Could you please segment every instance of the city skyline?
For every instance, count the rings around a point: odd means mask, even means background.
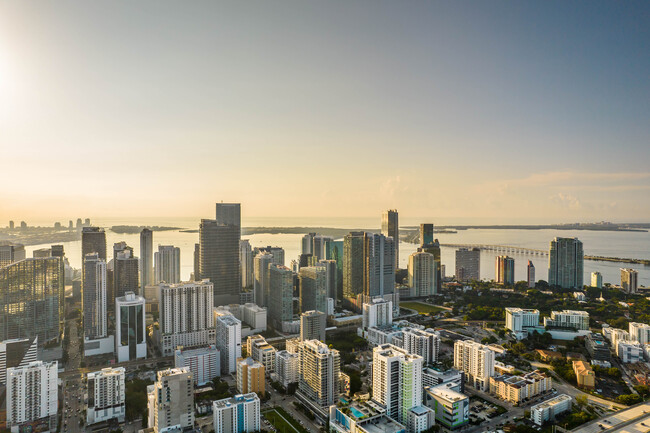
[[[645,72],[650,66],[647,49],[649,5],[643,2],[574,4],[568,7],[564,2],[467,4],[415,3],[406,8],[387,2],[304,4],[281,0],[277,4],[197,3],[190,7],[178,3],[72,2],[65,6],[8,2],[0,5],[0,145],[12,161],[5,168],[6,177],[20,180],[18,186],[0,188],[0,219],[46,219],[78,214],[111,217],[196,216],[212,214],[204,203],[219,200],[241,202],[249,216],[337,216],[343,208],[350,217],[370,216],[378,210],[397,208],[402,215],[429,216],[438,219],[505,218],[551,222],[648,219],[650,181],[648,136],[650,88]],[[134,173],[151,184],[145,195],[132,186]],[[314,194],[312,182],[305,182],[317,169],[325,179]],[[270,172],[275,181],[266,183],[244,173]],[[42,189],[45,178],[62,186],[57,189]],[[40,28],[26,38],[24,28]]]

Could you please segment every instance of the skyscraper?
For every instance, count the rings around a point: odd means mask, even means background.
[[[365,238],[364,258],[366,264],[364,278],[364,296],[369,297],[382,296],[394,293],[395,281],[395,266],[396,244],[393,238],[382,235],[366,233]],[[395,213],[395,219],[397,214]]]
[[[170,368],[165,370],[157,371],[157,381],[147,388],[148,398],[149,426],[154,428],[154,433],[162,433],[171,427],[178,426],[182,429],[187,429],[194,426],[194,387],[192,373],[188,368]]]
[[[363,314],[362,325],[364,329],[389,325],[393,324],[393,311],[392,302],[377,298],[371,300],[367,303],[363,303]]]
[[[299,383],[297,396],[304,403],[323,413],[329,406],[337,403],[339,395],[340,356],[337,350],[328,348],[326,344],[316,340],[307,340],[299,343]]]
[[[82,258],[91,253],[98,253],[98,258],[107,261],[107,252],[106,235],[104,229],[99,227],[84,227],[82,230],[82,252],[81,256]],[[83,274],[83,268],[82,270],[82,276]]]
[[[123,422],[125,417],[125,371],[124,367],[118,367],[116,368],[103,368],[102,370],[88,373],[87,377],[88,403],[86,423],[89,425],[110,420],[115,419],[119,422]]]
[[[420,226],[420,247],[430,244],[434,243],[434,224],[430,223],[421,223]]]
[[[0,342],[0,385],[6,386],[7,372],[8,368],[27,366],[31,362],[37,361],[38,345],[38,337],[28,338],[6,340]]]
[[[115,340],[118,362],[124,362],[147,357],[146,340],[145,311],[145,298],[136,295],[132,292],[127,292],[124,296],[116,298],[116,329]]]
[[[165,283],[174,284],[181,282],[180,267],[180,248],[169,245],[159,245],[154,257],[155,265],[155,284]]]
[[[283,322],[290,322],[293,317],[293,273],[288,267],[271,264],[269,267],[269,293],[270,291],[268,312],[271,322],[275,328],[281,330]]]
[[[240,204],[226,203],[216,203],[216,220],[202,220],[200,227],[200,270],[201,278],[208,278],[214,285],[215,306],[240,302],[241,282],[239,256],[239,243],[241,236]]]
[[[513,285],[515,280],[514,271],[514,258],[507,256],[496,256],[495,271],[495,277],[497,283],[507,285]]]
[[[454,368],[459,370],[465,372],[466,381],[479,390],[486,390],[489,386],[489,378],[494,376],[494,371],[495,353],[486,346],[471,340],[457,340],[454,345]]]
[[[239,394],[233,397],[220,400],[213,401],[213,428],[215,433],[248,432],[256,432],[261,430],[260,403],[259,397],[254,393],[249,393],[243,395]]]
[[[253,258],[252,251],[250,243],[248,239],[241,239],[240,242],[240,264],[242,283],[241,282],[242,288],[248,288],[253,286]]]
[[[52,362],[34,361],[23,367],[9,368],[7,372],[6,405],[6,417],[7,427],[14,431],[32,431],[36,423],[40,431],[57,431],[58,391],[58,365],[56,361]]]
[[[236,318],[230,313],[220,313],[215,311],[216,347],[220,351],[221,359],[221,368],[222,374],[230,374],[236,372],[236,363],[237,359],[241,358],[241,321]]]
[[[219,351],[214,344],[186,348],[182,347],[177,348],[174,353],[175,368],[186,367],[192,372],[195,385],[202,386],[210,382],[216,377],[221,376],[220,359],[220,355]]]
[[[254,268],[254,285],[255,303],[262,307],[267,307],[269,303],[268,301],[269,293],[269,265],[271,265],[273,260],[273,254],[266,252],[261,252],[253,258]]]
[[[328,252],[331,246],[332,238],[330,237],[319,235],[315,235],[313,239],[312,255],[316,257],[316,260],[324,260],[328,258]]]
[[[550,244],[548,278],[548,284],[551,286],[558,286],[562,288],[577,288],[581,289],[583,286],[583,262],[584,258],[582,242],[575,238],[562,238],[556,237]]]
[[[122,243],[114,245],[114,271],[113,278],[114,288],[113,292],[115,297],[122,297],[128,292],[139,293],[139,259],[133,255],[133,249]]]
[[[106,269],[106,261],[100,258],[97,252],[88,254],[84,258],[84,271],[82,287],[83,287],[83,318],[84,336],[88,339],[97,339],[106,337],[108,335],[107,326],[107,292]]]
[[[621,268],[621,286],[624,292],[632,294],[637,293],[638,281],[638,271],[630,268]]]
[[[313,240],[316,235],[316,233],[307,233],[309,234],[305,234],[302,238],[301,245],[301,254],[312,254],[313,256]]]
[[[193,273],[192,280],[197,281],[201,279],[200,272],[200,245],[199,243],[195,243],[193,257]]]
[[[397,210],[394,209],[392,210],[383,211],[382,218],[381,234],[387,237],[392,237],[394,244],[394,269],[399,269],[399,231],[398,214]]]
[[[327,273],[325,268],[318,266],[302,267],[299,272],[300,288],[300,311],[304,312],[312,310],[316,310],[327,313]]]
[[[149,228],[144,228],[140,234],[140,256],[141,260],[140,267],[140,277],[141,289],[140,293],[144,293],[144,288],[145,286],[154,284],[153,269],[153,233]]]
[[[337,264],[335,260],[321,260],[314,265],[322,267],[326,270],[327,286],[327,297],[333,299],[336,305],[337,295],[337,289],[338,279]]]
[[[318,340],[325,343],[326,329],[326,321],[327,317],[324,312],[312,310],[313,311],[307,311],[301,314],[300,319],[300,341],[313,340]]]
[[[25,259],[26,255],[24,245],[20,244],[16,244],[8,242],[0,243],[0,267],[6,266],[12,263]]]
[[[364,254],[365,244],[365,232],[351,232],[345,236],[343,243],[343,295],[346,306],[349,308],[355,305],[358,296],[363,294],[365,269],[365,258]]]
[[[480,250],[476,248],[471,249],[461,248],[456,251],[456,279],[460,281],[480,280]]]
[[[410,292],[411,297],[418,297],[431,296],[436,294],[437,280],[436,263],[433,254],[421,251],[413,253],[409,257],[408,272]]]
[[[435,264],[435,283],[436,285],[435,290],[437,294],[442,288],[442,282],[444,277],[444,273],[441,269],[445,266],[441,264],[441,251],[439,241],[433,238],[434,230],[434,224],[428,223],[426,224],[421,224],[420,229],[420,237],[421,245],[418,251],[422,251],[433,255]]]
[[[529,288],[534,288],[536,283],[535,276],[535,268],[531,260],[528,261],[527,270],[527,284]]]

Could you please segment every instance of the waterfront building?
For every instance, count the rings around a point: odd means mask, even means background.
[[[132,292],[127,292],[125,295],[116,299],[116,318],[115,341],[117,357],[118,362],[124,362],[147,357],[146,338],[145,313],[145,298],[136,295]]]
[[[637,293],[638,283],[638,271],[630,268],[621,268],[621,286],[623,291],[627,293],[633,294]]]
[[[194,383],[191,371],[187,368],[170,368],[157,372],[157,379],[154,384],[148,386],[148,400],[149,426],[153,428],[153,433],[163,433],[171,428],[186,429],[193,428],[195,419],[194,410]]]
[[[437,268],[435,259],[433,254],[423,251],[419,251],[409,255],[408,272],[408,278],[410,290],[410,296],[415,297],[424,297],[436,295],[437,285]]]
[[[436,386],[424,386],[424,401],[427,407],[433,409],[436,421],[449,429],[453,430],[461,427],[469,423],[469,397],[461,392],[460,392],[444,384]]]
[[[180,257],[180,248],[169,245],[159,245],[154,257],[155,265],[155,283],[158,284],[162,283],[175,284],[181,282]]]
[[[215,311],[216,343],[216,348],[220,351],[221,359],[221,368],[222,374],[230,374],[236,372],[236,363],[237,359],[241,358],[241,321],[237,319],[230,313],[222,313]]]
[[[583,243],[576,238],[563,238],[557,237],[550,242],[549,257],[548,284],[551,286],[558,286],[562,288],[572,288],[583,289],[583,275],[584,263]]]
[[[368,302],[363,304],[363,318],[362,325],[364,329],[387,326],[388,325],[392,325],[393,321],[393,309],[392,302],[379,298],[372,299]]]
[[[90,340],[104,338],[108,335],[107,326],[107,284],[106,261],[100,258],[97,252],[88,254],[84,258],[82,292],[82,300],[84,337]]]
[[[236,365],[237,371],[236,375],[237,379],[237,391],[243,394],[251,392],[254,392],[264,396],[265,392],[265,369],[263,364],[249,357],[247,358],[241,358],[237,360]]]
[[[548,328],[562,329],[579,331],[584,330],[589,330],[589,313],[584,311],[568,310],[564,310],[562,311],[552,311],[550,318],[544,318],[544,326]]]
[[[551,422],[555,420],[557,416],[571,410],[572,402],[572,398],[566,394],[560,394],[550,399],[535,405],[530,408],[530,418],[536,425],[541,426],[546,422]]]
[[[104,368],[99,371],[91,372],[87,374],[87,382],[88,404],[86,414],[86,424],[89,425],[115,419],[119,422],[124,422],[125,418],[125,371],[124,367],[118,367],[114,368]]]
[[[528,260],[527,269],[527,285],[530,289],[535,287],[535,268],[532,262],[533,261]]]
[[[253,282],[255,297],[255,302],[260,306],[265,307],[269,305],[270,286],[269,268],[273,260],[273,254],[266,252],[261,252],[255,256],[253,260],[254,264],[254,282]]]
[[[497,284],[509,285],[513,285],[515,281],[515,263],[514,258],[507,256],[496,256],[495,277]]]
[[[213,401],[213,428],[215,433],[253,433],[261,430],[260,403],[259,397],[254,393],[243,394],[245,395],[238,394],[233,397],[220,400]]]
[[[480,280],[480,249],[476,248],[469,249],[465,248],[461,248],[456,251],[456,279],[459,281],[463,281]]]
[[[299,353],[292,353],[286,350],[276,351],[275,374],[279,382],[286,388],[290,385],[288,384],[297,383],[299,378]]]
[[[596,271],[591,273],[591,287],[595,287],[597,288],[602,289],[603,285],[603,281],[601,273]]]
[[[140,234],[140,279],[141,289],[140,293],[143,293],[146,286],[154,284],[153,267],[153,231],[145,227]]]
[[[328,407],[338,402],[340,391],[339,385],[340,357],[338,350],[331,349],[324,343],[316,340],[301,341],[298,348],[299,358],[299,379],[297,397],[319,416],[324,417]]]
[[[175,368],[188,368],[192,373],[195,386],[201,386],[211,382],[216,377],[220,376],[221,372],[220,365],[220,352],[213,343],[208,345],[192,347],[180,347],[176,349],[174,354]]]
[[[0,268],[21,260],[25,260],[26,256],[24,245],[8,242],[0,243]]]
[[[464,372],[466,381],[478,390],[486,391],[489,387],[489,378],[494,376],[495,353],[485,345],[469,340],[457,340],[454,345],[454,368]]]
[[[6,405],[6,427],[13,431],[37,431],[47,433],[57,431],[58,391],[58,365],[56,361],[51,362],[35,361],[21,367],[7,368]]]
[[[252,249],[250,243],[248,239],[241,239],[239,252],[240,256],[240,271],[242,280],[241,284],[242,288],[249,288],[253,286],[253,258]]]
[[[393,209],[391,210],[383,211],[382,218],[381,234],[386,237],[392,237],[394,244],[394,269],[399,269],[399,227],[398,214],[397,210]]]
[[[325,313],[327,310],[327,273],[325,268],[318,266],[310,266],[306,267],[302,267],[299,272],[300,311],[305,312],[313,310],[317,310]]]
[[[276,329],[282,329],[282,323],[292,321],[293,317],[293,272],[285,266],[281,266],[274,264],[269,264],[269,303],[268,312],[271,322]]]
[[[307,311],[301,314],[300,319],[300,341],[313,340],[317,340],[325,343],[326,327],[326,314],[320,311],[312,310],[311,311]]]
[[[527,337],[530,330],[539,327],[539,310],[533,309],[527,309],[508,307],[505,310],[506,315],[505,328],[513,333],[517,339],[522,339]]]

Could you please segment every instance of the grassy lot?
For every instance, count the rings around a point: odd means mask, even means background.
[[[302,426],[281,407],[276,407],[263,412],[264,417],[276,428],[279,433],[310,433]]]
[[[414,301],[409,302],[400,302],[400,307],[411,309],[416,311],[421,314],[437,313],[444,310],[442,308],[428,304],[420,302]]]

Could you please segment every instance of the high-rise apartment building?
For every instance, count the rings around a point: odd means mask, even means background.
[[[366,263],[364,278],[364,295],[371,298],[377,296],[382,296],[394,293],[395,281],[395,268],[396,242],[393,238],[382,235],[366,233],[365,238],[364,258]]]
[[[174,284],[159,284],[159,302],[160,348],[163,356],[171,356],[178,346],[200,346],[209,344],[215,341],[215,335],[213,308],[213,284],[207,280]]]
[[[260,335],[248,336],[247,343],[247,353],[253,360],[261,363],[264,367],[266,373],[270,374],[275,371],[275,365],[276,351],[274,347],[267,343],[266,339]]]
[[[326,285],[327,287],[326,292],[326,296],[333,299],[335,304],[337,299],[338,273],[337,264],[336,260],[321,260],[314,266],[319,266],[325,268],[326,272]]]
[[[496,256],[495,273],[495,279],[498,284],[513,285],[515,281],[515,263],[514,258],[507,256]]]
[[[408,273],[410,292],[411,297],[421,297],[436,295],[437,284],[436,279],[437,279],[436,264],[433,254],[421,251],[413,253],[409,256]]]
[[[239,253],[239,243],[241,236],[240,204],[226,203],[216,203],[216,220],[201,220],[200,231],[200,278],[210,280],[214,285],[215,306],[232,304],[240,302],[241,283]]]
[[[316,258],[317,261],[324,260],[328,259],[330,254],[331,242],[334,240],[330,237],[319,235],[313,237],[312,255]]]
[[[316,235],[316,233],[308,233],[303,236],[301,242],[301,254],[306,254],[313,255],[313,240]]]
[[[313,340],[318,340],[325,343],[326,329],[326,314],[320,311],[310,310],[312,311],[307,311],[301,314],[300,319],[300,341]]]
[[[242,358],[238,359],[236,363],[237,375],[237,389],[239,393],[244,394],[254,392],[263,396],[265,393],[265,369],[263,364],[249,357],[244,359]]]
[[[106,337],[108,335],[107,324],[107,297],[106,264],[105,260],[99,258],[99,253],[91,253],[84,256],[84,261],[83,272],[84,272],[82,285],[83,289],[82,295],[83,305],[83,317],[84,337],[88,339],[97,339]]]
[[[603,281],[601,273],[596,271],[591,273],[591,287],[595,287],[597,288],[602,289],[603,285]]]
[[[132,292],[127,292],[124,296],[116,298],[116,318],[115,343],[118,362],[124,362],[147,357],[146,338],[145,313],[145,298],[136,295]]]
[[[0,342],[0,385],[6,386],[7,370],[9,368],[26,366],[32,362],[37,361],[38,345],[38,340],[35,336],[34,338],[27,338],[7,340]]]
[[[436,293],[442,289],[442,282],[444,277],[444,273],[443,271],[444,265],[441,264],[441,252],[440,245],[437,239],[434,239],[434,225],[429,223],[427,224],[421,224],[420,229],[420,247],[418,251],[429,253],[434,256],[435,268],[435,275]]]
[[[535,276],[535,268],[532,262],[533,261],[528,260],[527,269],[527,286],[530,288],[534,288],[536,283]]]
[[[242,281],[242,288],[249,288],[253,286],[253,258],[252,249],[250,243],[248,239],[240,239],[240,270]]]
[[[369,302],[363,304],[363,312],[362,327],[366,329],[373,327],[380,327],[393,324],[393,309],[391,301],[380,299],[374,299]]]
[[[113,293],[116,298],[124,296],[128,292],[139,293],[139,262],[138,258],[134,256],[132,248],[127,246],[125,248],[114,246],[115,257],[114,260],[114,271],[113,275],[114,289]]]
[[[422,357],[424,365],[432,364],[437,362],[441,339],[439,334],[432,329],[423,330],[411,327],[402,328],[403,341],[402,346],[408,353],[418,355]]]
[[[140,234],[140,280],[141,288],[140,293],[144,294],[144,289],[146,286],[154,284],[153,263],[153,231],[145,227]]]
[[[627,293],[633,294],[637,293],[638,283],[638,271],[630,268],[621,268],[621,286],[623,291]]]
[[[236,318],[230,313],[223,313],[215,311],[216,347],[220,351],[221,359],[221,368],[222,374],[230,374],[236,372],[236,363],[237,359],[241,358],[241,321]]]
[[[0,267],[3,267],[15,262],[26,259],[26,255],[24,245],[20,244],[16,244],[8,242],[0,243]]]
[[[348,309],[356,305],[358,296],[363,294],[365,273],[365,232],[351,232],[344,236],[343,245],[343,297],[344,303]]]
[[[285,252],[283,248],[279,247],[266,246],[268,247],[256,247],[253,252],[254,256],[262,252],[268,253],[272,255],[272,263],[283,266],[285,265]]]
[[[255,303],[262,307],[268,306],[269,296],[269,267],[273,261],[273,254],[266,252],[262,252],[253,257],[254,269],[254,283]]]
[[[575,238],[563,238],[557,237],[550,242],[549,259],[548,282],[549,286],[558,286],[562,288],[575,288],[582,289],[583,285],[583,264],[584,258],[582,242]]]
[[[324,412],[329,406],[337,403],[339,395],[340,354],[337,350],[328,348],[326,344],[316,340],[307,340],[301,342],[299,346],[299,372],[298,397],[301,401],[319,412]]]
[[[253,433],[261,430],[260,413],[260,401],[258,396],[254,393],[242,394],[233,397],[220,400],[213,401],[213,428],[215,433],[229,433],[233,432],[242,433]]]
[[[7,428],[13,431],[30,431],[38,426],[38,431],[57,431],[58,389],[58,365],[56,361],[52,362],[34,361],[22,367],[7,368],[6,406],[6,418]]]
[[[567,310],[561,311],[552,311],[550,318],[546,317],[544,319],[544,326],[557,329],[561,329],[579,331],[589,330],[589,313],[585,311]]]
[[[204,385],[212,381],[212,379],[221,375],[220,362],[220,352],[213,343],[208,345],[191,347],[176,348],[174,355],[175,368],[188,368],[192,373],[195,385],[200,386]]]
[[[28,258],[0,268],[0,341],[21,338],[32,338],[37,336],[39,345],[43,345],[52,341],[58,341],[62,333],[64,294],[64,267],[63,260],[59,257],[49,257],[45,258]]]
[[[200,274],[200,245],[199,243],[195,243],[193,257],[193,271],[192,280],[196,281],[201,279]]]
[[[99,371],[91,372],[87,374],[88,407],[86,413],[86,424],[90,425],[115,419],[119,422],[123,422],[125,418],[125,371],[124,367],[118,367],[116,368],[104,368]]]
[[[465,248],[461,248],[456,251],[456,280],[463,281],[480,280],[480,249],[476,248],[469,249]]]
[[[82,257],[84,257],[88,254],[93,253],[97,253],[100,259],[107,260],[107,252],[106,235],[103,228],[95,227],[83,227],[82,232]]]
[[[393,209],[391,210],[383,211],[382,218],[381,234],[387,237],[392,237],[394,244],[394,269],[399,269],[399,227],[398,214],[397,210]]]
[[[484,391],[489,390],[489,378],[495,375],[494,367],[495,363],[495,352],[490,349],[486,346],[470,340],[463,341],[459,340],[454,343],[454,368],[464,372],[466,381],[475,388]]]
[[[279,266],[271,263],[268,270],[269,276],[269,301],[268,312],[271,322],[276,329],[282,329],[282,323],[292,321],[293,315],[293,272],[285,266]]]
[[[325,268],[317,266],[302,267],[299,272],[299,277],[300,311],[305,312],[313,310],[317,310],[326,313],[327,311],[327,273]]]
[[[515,335],[517,339],[522,339],[527,337],[530,329],[539,327],[539,310],[533,309],[524,309],[511,307],[507,307],[505,310],[506,315],[505,328],[511,331]]]
[[[155,284],[165,283],[174,284],[181,282],[180,253],[180,248],[169,245],[159,245],[158,250],[154,255],[155,269]]]
[[[385,344],[373,348],[373,355],[372,376],[373,392],[372,399],[386,408],[386,414],[392,418],[403,424],[407,423],[408,412],[413,408],[422,405],[422,396],[423,388],[422,384],[423,358],[418,355],[410,354],[405,350],[389,344]]]
[[[289,352],[286,350],[276,351],[276,366],[275,375],[285,388],[288,388],[289,384],[297,383],[299,378],[299,354]]]
[[[183,429],[188,429],[193,427],[195,419],[194,414],[194,383],[191,371],[187,368],[170,368],[165,370],[157,371],[157,381],[148,387],[148,398],[149,426],[153,428],[154,433],[162,433],[171,427],[177,426]]]
[[[630,322],[628,326],[629,326],[629,331],[630,339],[638,342],[643,345],[650,344],[650,325],[642,323],[634,322]]]
[[[421,223],[420,226],[420,247],[430,244],[434,243],[434,224],[430,223]]]

